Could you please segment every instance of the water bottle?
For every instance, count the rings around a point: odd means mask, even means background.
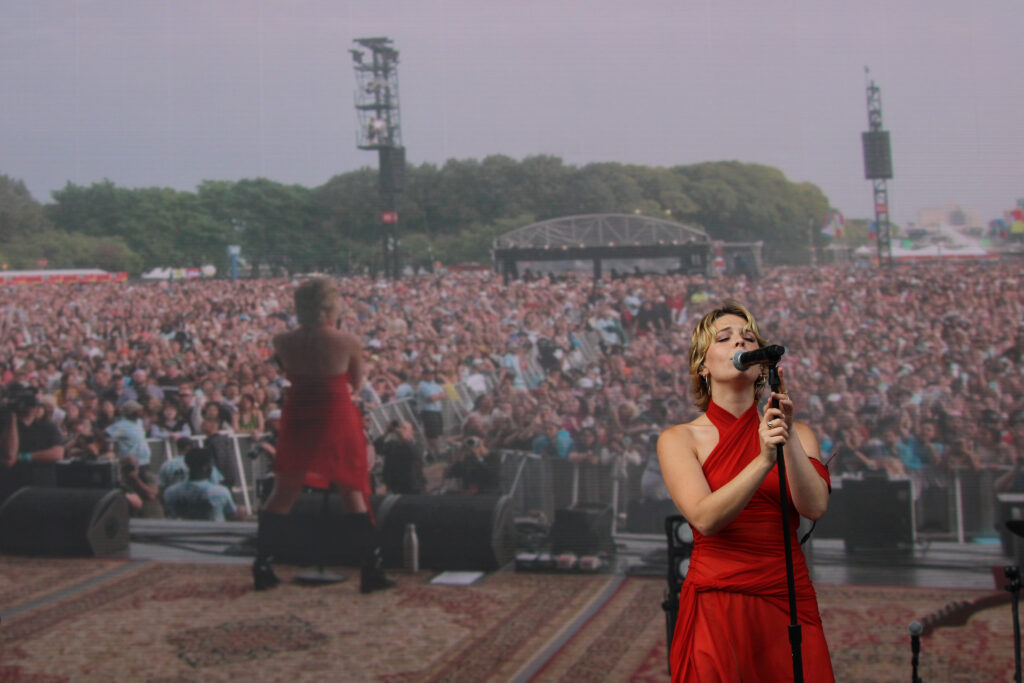
[[[403,561],[405,570],[412,573],[417,573],[419,570],[419,543],[417,534],[415,524],[410,523],[405,526],[403,541]]]

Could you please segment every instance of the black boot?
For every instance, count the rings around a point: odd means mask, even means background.
[[[287,516],[263,510],[259,512],[257,535],[257,552],[252,569],[254,584],[254,590],[259,591],[270,589],[278,585],[280,580],[273,570],[272,563],[272,557],[269,551],[269,538],[279,533],[287,520]]]
[[[360,590],[364,594],[376,591],[392,588],[396,585],[394,581],[388,579],[383,570],[383,556],[380,546],[376,527],[368,514],[364,513],[355,515],[357,542],[360,546],[361,570],[360,575],[361,579]]]

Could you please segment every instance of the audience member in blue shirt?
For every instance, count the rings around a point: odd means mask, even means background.
[[[119,409],[120,417],[105,430],[109,437],[115,453],[119,460],[134,456],[140,468],[146,468],[150,461],[150,451],[146,441],[146,437],[141,418],[143,409],[139,403],[133,400],[128,400]]]
[[[574,444],[570,433],[556,422],[550,420],[544,424],[543,432],[534,439],[532,446],[532,452],[547,457],[555,457],[567,460]]]
[[[214,455],[213,451],[205,447],[191,449],[184,457],[190,475],[187,481],[172,485],[164,493],[165,510],[168,517],[195,520],[223,521],[227,519],[245,519],[244,509],[237,508],[228,489],[211,481]]]

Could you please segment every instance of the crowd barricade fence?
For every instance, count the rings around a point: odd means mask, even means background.
[[[959,468],[945,473],[927,472],[917,477],[866,477],[862,475],[845,475],[833,477],[833,499],[824,519],[818,525],[814,536],[821,538],[839,537],[838,529],[876,515],[888,501],[867,497],[852,499],[842,496],[843,483],[849,481],[861,483],[857,490],[869,492],[876,489],[883,496],[889,495],[888,485],[892,482],[911,481],[912,500],[900,509],[902,516],[910,520],[915,539],[945,540],[963,543],[978,539],[995,539],[1001,535],[1003,521],[993,484],[1003,472],[998,469],[986,469],[978,470]],[[878,485],[873,487],[869,484],[877,480]]]
[[[512,497],[516,514],[538,516],[549,522],[553,521],[555,511],[581,503],[604,503],[612,506],[616,520],[636,495],[629,483],[616,477],[612,466],[574,463],[562,459],[541,457],[529,452],[512,450],[500,450],[502,491]],[[975,470],[957,469],[941,480],[933,480],[922,486],[915,485],[914,504],[911,512],[915,531],[927,538],[953,540],[963,543],[975,538],[998,537],[1001,520],[993,484],[1002,472],[991,469]],[[254,450],[259,436],[222,432],[231,438],[233,455],[242,483],[231,489],[235,499],[251,515],[258,496],[258,482],[270,472],[270,459]],[[384,433],[389,422],[395,419],[408,420],[416,427],[418,441],[425,446],[422,428],[413,410],[414,400],[404,400],[383,405],[368,413],[371,439]],[[177,455],[173,438],[151,438],[146,440],[151,454],[150,471],[156,475],[164,463]],[[846,501],[843,507],[857,509],[831,510],[833,516],[844,514],[867,514],[873,506],[872,500]],[[842,479],[861,479],[857,476],[839,476],[835,487],[842,488]],[[201,435],[190,437],[198,445],[202,446],[206,439]]]
[[[500,450],[502,491],[506,494],[512,496],[517,514],[541,519],[552,524],[557,510],[583,503],[600,503],[610,505],[613,511],[613,527],[618,517],[620,506],[620,483],[613,473],[613,468],[608,465],[573,463],[559,458],[546,458],[529,452],[512,450]]]
[[[955,469],[954,473],[951,517],[954,521],[954,529],[958,542],[964,542],[971,538],[992,536],[998,532],[999,519],[997,498],[994,493],[994,484],[1001,472],[993,469],[972,470],[968,469]]]

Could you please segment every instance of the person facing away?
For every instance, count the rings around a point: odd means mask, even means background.
[[[245,518],[245,510],[236,506],[229,490],[225,487],[211,481],[214,468],[214,453],[210,448],[200,447],[189,450],[184,457],[188,472],[188,480],[167,487],[163,495],[165,510],[168,517],[195,520],[226,521]]]
[[[798,617],[802,633],[802,661],[807,681],[834,681],[834,677],[813,587],[796,535],[800,515],[817,520],[826,512],[829,493],[829,474],[821,463],[817,441],[809,426],[794,421],[794,404],[782,387],[769,398],[778,401],[778,408],[768,404],[760,414],[757,403],[766,380],[759,365],[737,370],[732,359],[737,351],[749,351],[767,345],[752,315],[738,302],[730,301],[703,316],[692,333],[689,361],[695,404],[705,412],[691,422],[664,429],[657,443],[658,458],[668,492],[694,531],[694,545],[686,578],[681,591],[678,617],[670,651],[672,681],[791,681],[793,661],[787,634],[789,615],[786,564],[777,463],[777,446],[783,446],[788,487],[789,529],[785,530],[791,542]]]
[[[415,432],[412,423],[406,420],[393,422],[386,434],[376,440],[374,444],[377,454],[383,458],[382,478],[389,492],[399,494],[421,494],[426,492],[426,479],[424,471],[424,452],[415,439]]]
[[[260,511],[257,538],[257,556],[253,565],[254,588],[261,591],[280,583],[271,566],[270,539],[290,532],[291,521],[286,517],[309,478],[336,486],[347,513],[351,516],[357,551],[361,559],[361,592],[366,593],[395,586],[382,570],[383,557],[370,503],[369,451],[363,429],[363,418],[352,399],[353,387],[361,386],[364,376],[361,344],[354,335],[339,329],[342,311],[339,287],[328,278],[315,278],[302,283],[295,289],[294,298],[298,327],[273,337],[274,351],[291,384],[283,405],[273,468],[275,475],[273,489]]]

